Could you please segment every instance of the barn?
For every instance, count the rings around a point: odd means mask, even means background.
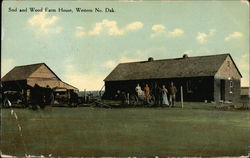
[[[147,83],[150,87],[152,91],[155,85],[170,87],[170,83],[173,82],[177,88],[177,95],[176,93],[177,100],[180,100],[180,88],[182,85],[184,101],[213,101],[217,102],[222,101],[226,101],[237,102],[240,97],[240,88],[242,76],[233,59],[230,54],[219,54],[215,55],[190,57],[186,55],[180,58],[176,58],[159,60],[155,60],[151,57],[146,61],[124,63],[120,63],[104,80],[105,84],[105,92],[102,98],[109,99],[113,99],[118,90],[123,91],[127,93],[134,94],[136,85],[139,83],[142,89]]]
[[[1,79],[4,91],[18,91],[22,93],[22,94],[29,95],[30,89],[36,85],[40,87],[53,89],[55,91],[59,91],[63,89],[66,90],[72,90],[76,92],[78,91],[78,89],[69,84],[62,81],[45,63],[37,63],[37,64],[18,66],[15,67],[10,71]]]

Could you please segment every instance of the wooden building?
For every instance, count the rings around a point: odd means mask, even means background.
[[[173,82],[177,88],[177,100],[180,100],[180,87],[183,86],[184,101],[222,101],[230,101],[235,102],[239,100],[240,96],[240,84],[242,76],[230,54],[221,54],[217,55],[189,57],[185,54],[182,58],[178,58],[159,60],[155,60],[150,57],[147,61],[124,63],[119,64],[104,80],[105,82],[105,92],[103,97],[107,99],[113,99],[117,90],[123,91],[131,94],[135,93],[135,88],[138,82],[143,89],[146,83],[148,84],[152,90],[156,84],[160,86],[164,85],[168,88],[170,87],[170,83]]]
[[[16,66],[1,79],[4,90],[24,91],[28,90],[36,84],[41,87],[48,87],[55,90],[60,89],[66,89],[71,90],[78,91],[78,89],[62,81],[45,63],[39,63],[37,64],[28,65],[20,66]]]
[[[248,87],[241,87],[241,93],[240,94],[241,98],[241,102],[250,104],[250,88]]]

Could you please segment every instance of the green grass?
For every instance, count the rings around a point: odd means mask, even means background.
[[[11,116],[11,109],[3,109],[1,114],[2,120],[1,150],[5,154],[11,155],[24,156],[25,153],[29,155],[43,155],[48,156],[50,153],[53,156],[119,156],[234,156],[247,155],[249,150],[250,126],[250,118],[249,111],[221,111],[214,109],[214,104],[194,103],[186,103],[184,108],[125,108],[111,109],[83,107],[79,108],[48,107],[44,110],[39,110],[35,111],[28,109],[13,109],[18,116],[18,123],[13,114]],[[22,137],[18,129],[18,124],[22,125]]]

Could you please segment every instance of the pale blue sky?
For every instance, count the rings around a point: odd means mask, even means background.
[[[179,57],[186,53],[190,56],[197,56],[217,54],[230,53],[235,61],[243,76],[242,82],[242,86],[249,86],[249,5],[240,1],[188,1],[154,2],[150,1],[144,2],[92,2],[74,1],[47,2],[41,1],[35,2],[27,1],[23,2],[19,1],[3,2],[2,37],[2,76],[12,68],[17,65],[30,64],[41,62],[45,62],[61,79],[77,87],[81,90],[85,89],[90,90],[99,90],[103,84],[103,80],[112,70],[118,63],[132,61],[145,60],[149,57],[160,59]],[[30,13],[32,12],[22,13],[8,12],[9,7],[17,9],[34,7],[39,8],[53,8],[57,9],[60,7],[72,9],[73,13]],[[116,13],[77,13],[75,10],[76,6],[85,9],[90,9],[99,8],[104,10],[107,7],[115,9]]]

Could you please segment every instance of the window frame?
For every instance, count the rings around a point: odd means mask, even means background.
[[[233,80],[229,80],[229,93],[231,93],[232,95],[233,91],[233,86],[234,88],[233,84]]]

